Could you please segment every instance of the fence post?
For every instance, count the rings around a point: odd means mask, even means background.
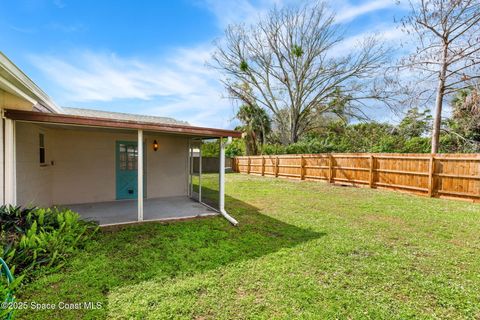
[[[276,156],[275,165],[275,169],[274,167],[275,173],[275,177],[278,177],[279,167],[279,158],[280,157]]]
[[[435,165],[435,161],[434,154],[430,154],[429,164],[428,189],[428,196],[431,197],[434,195],[434,177]]]
[[[300,160],[301,161],[300,166],[300,179],[303,180],[305,179],[305,168],[304,159],[303,155],[301,155]]]
[[[248,160],[247,165],[248,163],[247,170],[247,174],[250,174],[251,168],[251,160],[250,156],[248,156]]]
[[[374,158],[373,154],[370,154],[370,160],[369,177],[369,187],[372,188],[373,188],[374,184]]]
[[[333,182],[333,155],[331,154],[329,154],[329,169],[328,182],[331,183]]]
[[[264,176],[265,172],[265,158],[262,154],[262,164],[261,171],[261,175]]]

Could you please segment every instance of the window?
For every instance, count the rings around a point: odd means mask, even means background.
[[[120,170],[129,170],[127,171],[137,170],[138,166],[138,150],[136,145],[130,144],[126,144],[123,143],[119,144],[119,166]]]
[[[39,136],[39,160],[41,165],[45,164],[46,163],[45,154],[45,138],[43,133],[40,133]]]

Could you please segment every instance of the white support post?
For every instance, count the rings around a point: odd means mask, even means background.
[[[220,213],[231,223],[235,226],[238,225],[238,221],[229,215],[225,210],[225,146],[231,142],[231,137],[224,143],[222,138],[220,138],[220,158],[219,181],[219,205]]]
[[[219,178],[219,207],[221,211],[224,210],[225,200],[224,202],[225,192],[225,159],[224,161],[225,154],[223,138],[220,138],[220,156],[219,154],[220,159]]]
[[[16,141],[15,132],[15,121],[10,119],[5,119],[5,141],[4,145],[5,151],[5,175],[4,179],[5,183],[5,193],[4,200],[6,204],[17,205],[16,192],[16,154],[15,145]]]
[[[192,140],[190,144],[189,157],[189,166],[190,170],[189,187],[190,197],[194,197],[193,191],[194,173],[194,156],[193,158],[194,152],[194,144]]]
[[[2,110],[0,106],[1,117],[0,118],[0,205],[4,205],[5,203],[5,189],[4,170],[4,164],[5,166],[4,157],[4,125],[3,108]]]
[[[199,202],[203,201],[202,200],[202,163],[202,140],[200,140],[199,153],[199,173],[198,171],[199,179]]]
[[[144,198],[143,185],[143,149],[143,132],[142,130],[138,130],[138,137],[137,150],[138,154],[137,161],[137,172],[138,188],[137,186],[138,194],[138,221],[143,221],[143,202]]]
[[[191,139],[189,139],[188,142],[187,162],[187,195],[190,197],[192,197],[191,188],[192,171],[191,158]]]

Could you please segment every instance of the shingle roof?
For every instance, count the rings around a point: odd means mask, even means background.
[[[147,115],[133,114],[116,112],[112,112],[99,110],[77,108],[63,107],[63,113],[71,115],[81,116],[102,118],[118,120],[124,120],[146,122],[164,124],[168,124],[189,125],[189,123],[185,121],[176,120],[176,119],[168,117],[151,116]]]

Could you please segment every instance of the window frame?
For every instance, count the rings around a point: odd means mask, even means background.
[[[45,137],[45,133],[41,132],[39,132],[38,139],[39,148],[38,149],[39,154],[39,158],[38,158],[40,166],[45,166],[47,165],[46,154]],[[42,161],[43,159],[43,163]]]

